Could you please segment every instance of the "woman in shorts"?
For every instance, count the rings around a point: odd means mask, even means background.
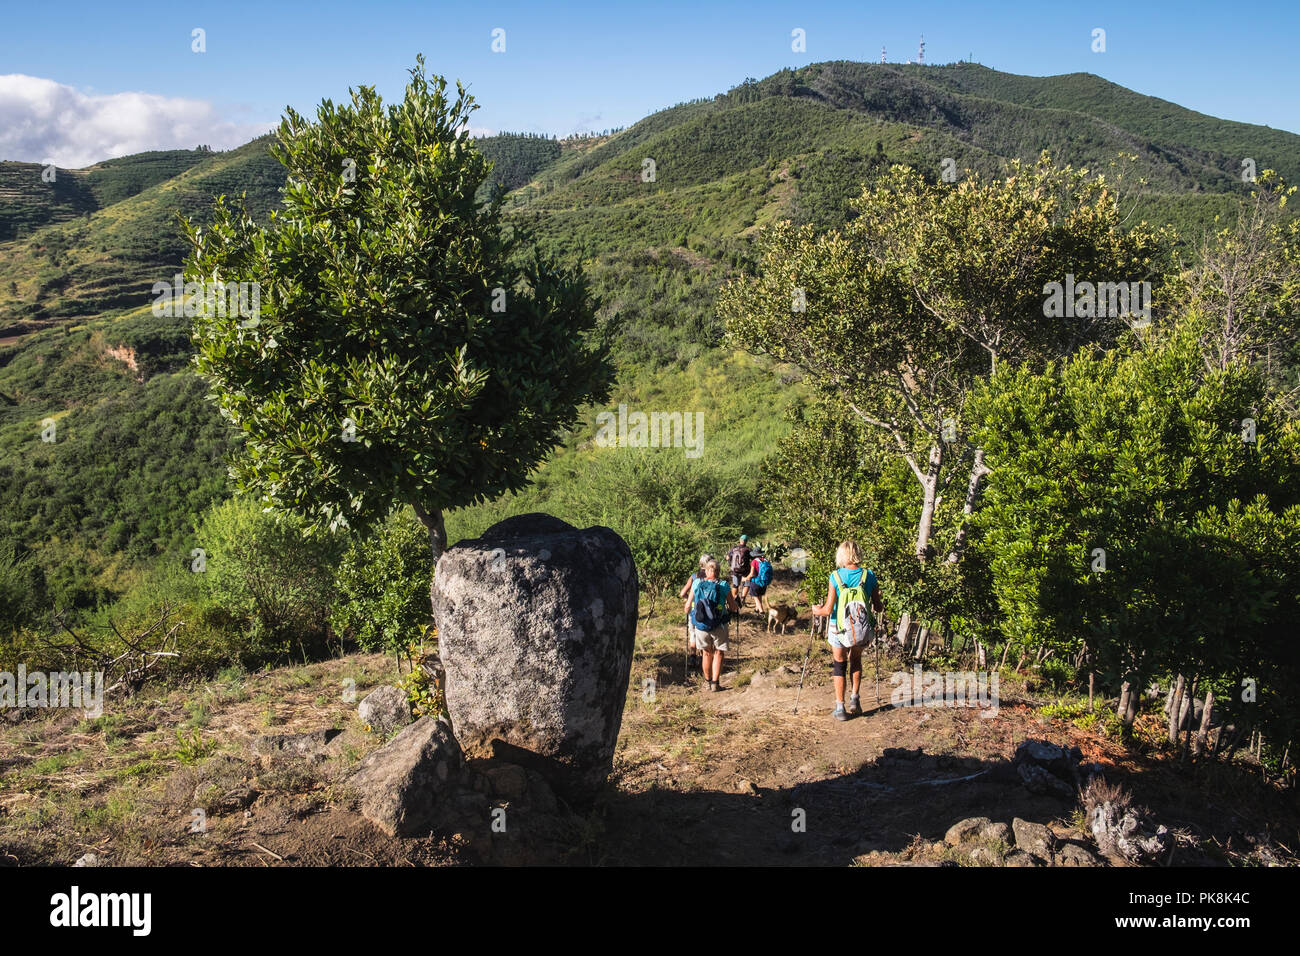
[[[685,607],[693,625],[695,642],[701,652],[706,692],[720,691],[720,678],[725,653],[728,649],[729,618],[732,613],[738,613],[739,607],[727,581],[720,580],[717,561],[710,559],[705,565],[703,578],[695,581]]]
[[[696,668],[698,653],[694,630],[689,612],[686,617],[686,626],[688,665],[688,670]],[[700,556],[698,570],[692,574],[679,593],[679,598],[685,600],[691,592],[696,581],[704,577],[704,568],[706,563],[713,560],[711,554],[705,553]]]
[[[878,583],[872,571],[861,567],[861,556],[855,541],[850,539],[842,542],[836,551],[836,570],[830,575],[826,600],[823,605],[812,609],[813,616],[827,617],[827,639],[833,651],[832,671],[837,701],[833,718],[842,721],[861,713],[860,694],[862,651],[871,637],[870,629],[851,628],[846,620],[846,598],[850,590],[861,588],[862,595],[869,598],[875,612],[883,612],[884,606]],[[852,688],[849,704],[845,706],[846,669],[851,676]]]

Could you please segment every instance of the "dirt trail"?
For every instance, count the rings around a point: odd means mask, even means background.
[[[705,693],[683,677],[684,630],[665,612],[642,621],[611,784],[594,807],[532,827],[528,816],[506,836],[471,834],[388,840],[358,813],[341,781],[358,761],[383,742],[356,720],[356,700],[393,677],[391,660],[370,654],[225,678],[191,687],[144,694],[89,722],[68,712],[0,726],[0,863],[70,863],[90,851],[111,865],[441,865],[501,861],[623,865],[970,863],[941,842],[949,826],[972,815],[1008,823],[1016,816],[1050,826],[1062,840],[1080,839],[1076,804],[1027,792],[1007,764],[1018,743],[1032,736],[1082,748],[1084,760],[1102,763],[1167,825],[1185,834],[1180,862],[1257,862],[1250,841],[1269,828],[1281,844],[1292,845],[1300,825],[1294,805],[1263,789],[1244,771],[1223,767],[1180,768],[1158,753],[1127,747],[1065,721],[1042,718],[1032,680],[1003,679],[997,716],[985,718],[977,708],[892,706],[890,676],[903,663],[882,661],[881,704],[877,707],[871,658],[864,662],[863,716],[834,722],[829,649],[815,642],[801,697],[798,670],[808,644],[806,607],[796,632],[767,634],[748,611],[741,620],[740,662],[729,658],[720,693]],[[261,735],[321,730],[336,729],[321,762],[267,766],[251,753],[250,744]],[[207,808],[202,831],[192,828],[196,803]]]

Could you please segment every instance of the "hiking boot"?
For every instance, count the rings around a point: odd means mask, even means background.
[[[851,716],[861,715],[862,709],[860,703],[859,695],[852,695],[845,711]]]
[[[846,712],[843,701],[838,701],[833,714],[834,719],[838,721],[846,721],[850,718]]]

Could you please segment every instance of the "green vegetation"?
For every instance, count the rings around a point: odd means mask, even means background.
[[[357,642],[363,649],[395,652],[421,637],[431,622],[429,592],[434,565],[426,531],[409,508],[394,511],[370,536],[354,539],[338,563],[334,588],[335,599],[330,625],[337,635]]]
[[[253,660],[283,659],[296,650],[304,661],[319,656],[326,651],[327,624],[334,595],[334,573],[344,541],[331,535],[307,534],[304,520],[292,515],[268,512],[244,495],[215,506],[202,520],[194,537],[205,556],[196,556],[190,563],[191,572],[200,574],[209,604],[231,616],[249,640]]]
[[[1083,354],[1039,372],[1026,368],[1000,370],[973,400],[971,412],[995,473],[976,517],[978,559],[988,564],[1003,635],[1028,649],[1051,647],[1059,658],[1084,659],[1108,687],[1144,688],[1152,676],[1195,674],[1230,714],[1266,725],[1278,739],[1290,739],[1300,718],[1294,658],[1284,645],[1300,610],[1300,567],[1295,554],[1300,535],[1300,432],[1267,403],[1262,375],[1244,362],[1208,371],[1190,323],[1146,344],[1129,343],[1102,356]],[[1256,705],[1243,708],[1237,689],[1247,677],[1269,688]],[[1244,419],[1257,420],[1255,436],[1243,441]],[[1136,715],[1136,701],[1118,715],[1127,726]]]
[[[480,199],[486,199],[491,186],[498,186],[505,191],[513,190],[525,185],[540,171],[557,160],[563,151],[557,139],[539,134],[517,133],[503,133],[474,139],[474,147],[493,164],[491,176],[480,193]]]
[[[420,129],[437,162],[400,161],[420,171],[415,198],[371,161],[401,149],[357,132],[357,117],[404,128],[371,97],[323,108],[318,125],[290,116],[278,147],[299,182],[290,191],[270,135],[226,153],[173,151],[121,158],[41,183],[39,165],[0,163],[0,529],[0,657],[50,661],[51,609],[111,651],[160,620],[183,621],[165,676],[201,674],[324,653],[344,642],[401,652],[424,634],[431,552],[413,505],[446,509],[447,542],[477,534],[507,515],[539,510],[616,529],[634,548],[647,592],[674,592],[703,549],[718,552],[738,530],[799,540],[811,553],[809,588],[816,598],[835,542],[852,532],[868,547],[894,612],[947,631],[963,645],[1052,655],[1050,680],[1064,688],[1093,670],[1103,694],[1181,674],[1233,721],[1263,729],[1275,760],[1293,735],[1292,675],[1274,635],[1295,630],[1295,503],[1288,495],[1296,380],[1294,204],[1262,172],[1300,181],[1295,135],[1204,116],[1088,76],[1014,77],[971,64],[931,67],[833,62],[789,70],[653,114],[626,130],[567,140],[512,133],[472,140],[431,121]],[[204,229],[189,270],[264,283],[259,327],[198,317],[199,362],[217,393],[194,374],[190,319],[152,315],[155,283],[172,281],[192,250],[176,216]],[[1095,270],[1153,282],[1156,328],[1138,340],[1120,324],[1043,322],[1043,284]],[[595,416],[618,408],[702,414],[700,453],[597,445]],[[586,386],[546,393],[569,358],[550,329],[557,307],[580,332],[601,329],[616,373],[607,398],[585,366]],[[350,527],[306,538],[251,504],[262,495]],[[1199,603],[1175,544],[1231,584],[1218,608]],[[888,372],[908,364],[921,421],[888,393]],[[432,277],[417,264],[447,250],[453,233],[474,248]],[[426,392],[447,402],[436,437],[421,430]],[[796,277],[808,297],[799,340],[789,335]],[[432,208],[458,210],[459,226],[425,230]],[[1259,681],[1258,711],[1239,704],[1241,677]],[[1110,443],[1083,455],[1077,437],[1111,430]],[[538,401],[549,410],[522,435],[511,430]],[[1256,421],[1254,446],[1231,445],[1244,417]],[[231,503],[230,457],[251,495]],[[305,223],[335,230],[337,243],[308,242]],[[1107,547],[1108,572],[1090,571],[1092,548]],[[857,361],[863,318],[875,353]],[[460,171],[466,189],[443,190],[440,177]],[[207,549],[208,572],[191,571],[194,548]],[[499,206],[480,205],[495,184],[508,189]],[[246,257],[259,234],[285,240]],[[1257,161],[1259,183],[1242,181],[1244,158]],[[490,308],[496,287],[506,290],[507,312]],[[346,416],[361,441],[337,440]]]
[[[231,463],[236,484],[276,510],[295,512],[316,530],[350,527],[364,533],[399,503],[411,505],[427,529],[434,561],[446,546],[443,513],[522,488],[584,402],[604,399],[612,377],[605,332],[597,327],[594,306],[582,276],[523,248],[517,235],[502,228],[500,198],[481,205],[474,196],[490,169],[462,129],[475,105],[461,87],[451,102],[443,78],[426,79],[421,58],[401,103],[385,107],[371,87],[354,90],[349,108],[323,103],[313,124],[290,109],[272,151],[290,173],[283,209],[265,230],[246,211],[221,204],[207,231],[185,223],[193,253],[185,271],[190,282],[220,274],[227,283],[262,283],[261,316],[242,322],[209,309],[195,319],[196,369],[215,389],[221,411],[248,439]]]

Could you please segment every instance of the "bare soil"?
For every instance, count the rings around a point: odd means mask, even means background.
[[[949,826],[971,816],[1009,823],[1016,817],[1048,825],[1060,839],[1091,847],[1078,803],[1028,793],[1007,763],[1020,742],[1031,737],[1078,747],[1179,836],[1172,864],[1295,863],[1300,820],[1293,794],[1261,784],[1257,769],[1211,762],[1190,764],[1159,746],[1159,715],[1145,716],[1131,745],[1038,712],[1061,697],[1032,673],[1004,675],[996,717],[968,707],[891,706],[891,673],[905,668],[900,660],[881,660],[880,703],[876,701],[873,659],[865,660],[861,717],[834,722],[829,649],[809,636],[807,607],[791,634],[768,633],[752,610],[744,614],[719,693],[704,692],[695,673],[686,678],[680,607],[667,599],[641,626],[611,784],[592,807],[560,809],[545,827],[507,834],[467,833],[390,840],[361,816],[344,781],[353,766],[384,741],[358,722],[355,703],[396,676],[393,660],[372,654],[224,677],[190,687],[146,690],[132,700],[110,701],[100,719],[57,711],[19,722],[0,719],[0,864],[67,865],[91,853],[101,865],[275,866],[283,865],[388,866],[515,862],[611,865],[972,865],[968,852],[942,843]],[[319,761],[258,758],[250,747],[259,736],[336,729]],[[941,670],[973,667],[941,655],[926,666]],[[778,580],[771,601],[793,600],[793,585]],[[810,656],[801,692],[798,685],[805,652]]]

